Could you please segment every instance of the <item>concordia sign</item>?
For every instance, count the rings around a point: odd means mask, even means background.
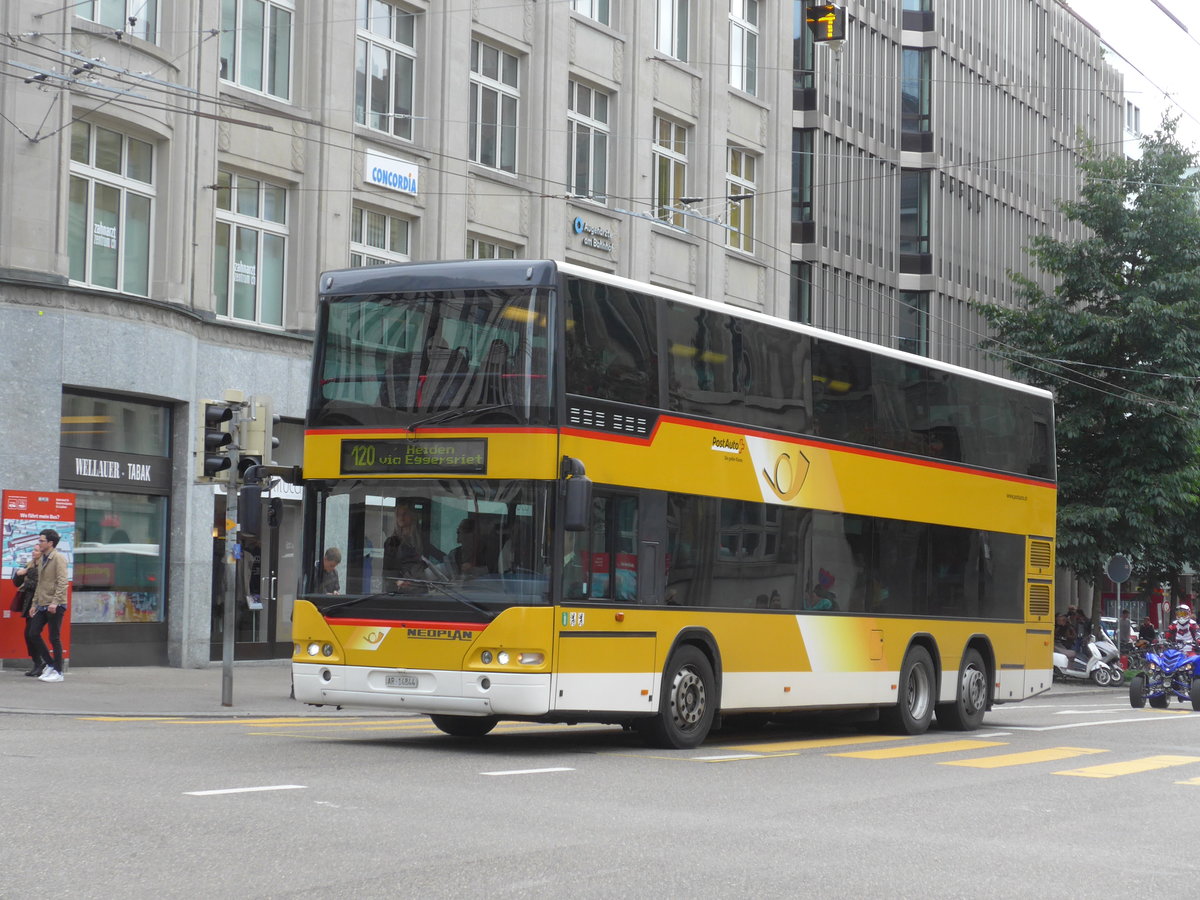
[[[364,182],[414,196],[418,196],[419,170],[416,165],[405,160],[388,156],[372,150],[366,150],[364,160]]]

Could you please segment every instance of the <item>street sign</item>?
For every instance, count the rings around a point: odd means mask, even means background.
[[[1128,558],[1120,554],[1115,554],[1108,562],[1106,566],[1106,572],[1109,578],[1116,584],[1122,584],[1130,578],[1132,571],[1131,564]]]

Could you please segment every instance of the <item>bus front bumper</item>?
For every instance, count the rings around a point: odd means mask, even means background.
[[[381,708],[418,714],[537,716],[549,712],[550,674],[383,669],[293,662],[293,685],[296,699],[306,704]]]

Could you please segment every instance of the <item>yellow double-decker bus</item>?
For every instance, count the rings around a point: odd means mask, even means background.
[[[501,720],[620,723],[662,747],[693,748],[728,717],[827,709],[877,710],[888,727],[921,734],[936,716],[941,727],[973,730],[993,704],[1032,697],[1051,684],[1055,496],[1052,397],[1038,389],[586,268],[550,261],[482,260],[382,266],[323,274],[304,454],[306,580],[294,612],[296,699],[312,704],[386,708],[424,714],[451,736],[483,736]]]

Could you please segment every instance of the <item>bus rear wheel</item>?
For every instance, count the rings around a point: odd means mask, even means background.
[[[712,667],[704,653],[694,646],[685,645],[673,653],[664,672],[660,693],[660,709],[658,715],[640,724],[639,730],[652,746],[675,749],[691,749],[700,745],[708,735],[714,718],[716,706],[715,680]]]
[[[964,655],[958,675],[957,692],[955,702],[939,704],[935,707],[938,724],[946,730],[969,731],[978,728],[982,722],[988,704],[988,679],[987,670],[981,655],[975,649],[969,649]]]
[[[928,730],[934,711],[934,670],[932,660],[927,650],[919,646],[914,646],[907,653],[902,664],[898,685],[898,701],[894,707],[886,707],[880,710],[880,720],[888,729],[901,734],[922,734]]]
[[[441,715],[431,715],[431,720],[438,729],[451,736],[466,738],[478,738],[486,735],[493,730],[498,723],[498,718],[493,716],[474,717]]]

